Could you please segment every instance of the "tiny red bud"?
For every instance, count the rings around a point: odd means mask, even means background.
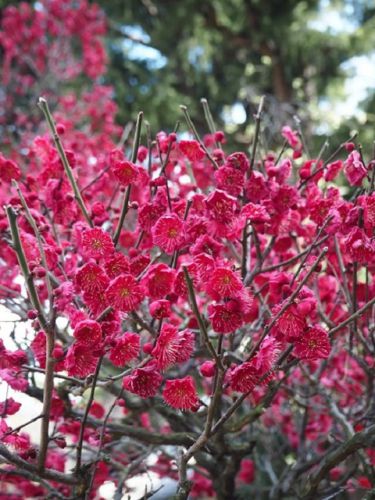
[[[148,154],[148,149],[144,146],[140,146],[138,152],[137,156],[137,160],[140,162],[143,162],[146,158]]]
[[[150,343],[145,343],[143,346],[143,352],[146,354],[151,354],[152,350],[153,350],[153,346],[152,343],[148,342]]]
[[[199,401],[198,403],[191,408],[191,411],[195,413],[198,411],[201,405]]]
[[[129,257],[132,258],[133,258],[139,255],[139,253],[138,249],[134,248],[130,248],[129,251]]]
[[[27,313],[28,319],[33,320],[37,318],[38,317],[38,313],[34,308],[33,310],[29,310]]]
[[[347,152],[352,152],[355,148],[355,144],[352,142],[349,142],[345,143],[345,148]]]
[[[177,137],[176,133],[172,132],[173,133],[169,134],[168,139],[170,143],[172,143],[176,142],[177,138]]]
[[[30,261],[29,264],[29,268],[32,273],[34,270],[38,265],[35,261]]]
[[[225,135],[223,131],[217,131],[216,133],[215,131],[214,138],[215,136],[215,141],[220,143],[224,141],[225,137]]]
[[[40,278],[44,277],[46,274],[46,270],[42,267],[38,267],[34,269],[34,272],[37,277]]]
[[[200,367],[199,369],[202,376],[207,377],[211,377],[215,375],[215,363],[212,361],[205,361]]]
[[[54,439],[54,440],[56,444],[59,448],[63,449],[65,448],[67,444],[65,438],[61,437],[58,437]]]
[[[35,459],[37,455],[36,449],[34,448],[30,448],[27,453],[28,457],[28,458],[32,459]]]
[[[57,133],[60,135],[63,135],[65,132],[65,126],[63,124],[59,123],[56,126]]]
[[[53,349],[52,354],[53,358],[58,360],[59,359],[63,358],[64,354],[63,350],[61,346],[58,346]]]
[[[267,170],[267,172],[270,178],[271,177],[272,177],[276,176],[278,172],[278,168],[276,167],[269,167]]]
[[[216,162],[220,162],[219,163],[223,161],[225,157],[224,152],[220,149],[215,149],[212,154],[212,155]]]
[[[40,324],[38,320],[35,320],[33,321],[31,326],[37,331],[40,329]]]
[[[31,203],[37,200],[38,198],[37,194],[35,193],[30,193],[28,196],[28,201]]]
[[[306,169],[301,169],[299,172],[300,177],[303,181],[303,179],[307,179],[311,174],[309,173],[311,172]]]
[[[157,186],[155,187],[164,186],[166,182],[166,181],[165,177],[161,176],[160,176],[151,181],[151,186]]]
[[[73,151],[67,150],[66,153],[67,158],[70,166],[73,168],[76,166],[76,159]]]

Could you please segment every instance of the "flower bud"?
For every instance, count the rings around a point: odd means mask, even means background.
[[[42,267],[36,267],[33,271],[36,277],[41,278],[43,278],[46,274],[46,270]]]
[[[310,313],[312,306],[311,302],[307,301],[302,301],[297,305],[297,309],[300,314],[304,316]]]
[[[35,320],[32,323],[32,327],[35,331],[39,331],[40,329],[40,325],[39,321]]]
[[[135,248],[130,248],[129,251],[129,257],[132,258],[133,258],[139,255],[139,250]]]
[[[34,309],[27,311],[27,313],[28,319],[33,320],[37,318],[38,316],[38,312]]]
[[[211,361],[205,361],[200,367],[199,369],[201,374],[205,377],[211,377],[215,375],[215,370],[216,372],[215,366],[215,362]]]
[[[215,136],[215,141],[221,143],[224,141],[225,137],[225,135],[223,131],[217,131],[216,133],[215,131],[214,138]]]
[[[64,352],[61,346],[58,346],[54,348],[52,352],[52,355],[55,360],[59,360],[63,358],[64,356]]]
[[[59,135],[63,135],[65,132],[65,126],[63,124],[59,123],[56,126],[56,130]]]
[[[295,150],[293,153],[293,159],[297,159],[301,157],[302,155],[302,151],[300,150]]]
[[[63,449],[65,448],[67,444],[65,438],[63,437],[56,437],[54,440],[56,444],[59,448]]]
[[[152,350],[153,350],[153,346],[151,342],[147,342],[149,343],[145,343],[142,348],[144,353],[147,354],[151,354]]]
[[[144,146],[140,146],[137,155],[137,159],[139,162],[143,162],[146,158],[148,154],[148,149]]]

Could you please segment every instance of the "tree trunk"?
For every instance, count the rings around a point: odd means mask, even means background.
[[[238,472],[240,467],[241,457],[229,456],[223,458],[218,460],[218,464],[216,472],[215,477],[212,477],[213,484],[218,500],[235,500],[236,498],[235,489],[236,491],[235,482],[236,476]]]
[[[277,53],[272,55],[272,81],[273,91],[279,102],[291,102],[292,96],[292,89],[289,83],[286,78],[284,66],[279,54]]]

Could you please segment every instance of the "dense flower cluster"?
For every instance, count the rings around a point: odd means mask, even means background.
[[[167,445],[182,447],[189,468],[191,446],[197,464],[189,477],[193,483],[191,497],[212,496],[231,487],[265,488],[276,499],[288,494],[316,498],[336,488],[373,488],[371,473],[375,455],[370,445],[373,434],[374,323],[371,312],[375,294],[375,203],[373,162],[366,160],[355,143],[344,144],[332,161],[306,159],[298,133],[285,126],[281,134],[290,146],[280,158],[273,152],[251,158],[243,152],[227,153],[222,149],[225,137],[221,131],[201,139],[180,140],[174,133],[159,133],[149,149],[141,144],[122,144],[114,119],[115,106],[108,104],[109,89],[95,87],[86,97],[84,107],[75,109],[76,100],[63,97],[55,117],[67,162],[46,127],[21,139],[28,152],[4,151],[0,154],[0,197],[6,209],[0,216],[2,243],[0,247],[1,301],[23,326],[23,338],[15,326],[14,347],[1,341],[0,379],[12,390],[0,404],[0,453],[9,464],[0,473],[5,498],[32,498],[47,494],[46,481],[55,496],[81,498],[83,485],[88,498],[100,497],[100,487],[106,480],[122,488],[124,471],[131,477],[147,469],[180,481],[180,494],[185,486],[182,466],[176,474],[176,462]],[[69,66],[74,75],[84,70],[92,78],[102,74],[105,60],[98,36],[104,32],[104,22],[96,6],[84,2],[50,2],[39,11],[25,4],[5,10],[0,40],[5,50],[5,80],[12,65],[19,65],[32,38],[38,37],[47,16],[48,38],[78,36],[83,48],[82,59]],[[47,440],[35,442],[26,429],[12,429],[11,418],[20,410],[17,391],[45,402],[41,422],[47,421]],[[336,463],[331,454],[354,436],[362,454],[354,469],[344,453]],[[59,39],[30,57],[39,71],[45,71]],[[323,457],[328,465],[321,475],[317,466]],[[27,21],[31,28],[26,32],[16,27]],[[23,480],[13,481],[18,469]],[[43,383],[34,374],[44,372]],[[88,123],[80,129],[83,115]],[[156,463],[147,462],[151,453]]]

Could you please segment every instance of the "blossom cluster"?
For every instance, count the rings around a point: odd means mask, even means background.
[[[20,148],[0,154],[0,198],[6,210],[0,214],[1,301],[25,328],[21,340],[15,326],[14,349],[1,342],[0,378],[13,392],[1,402],[0,453],[10,464],[0,472],[7,498],[32,498],[46,494],[46,483],[64,499],[84,489],[88,498],[96,498],[105,480],[123,488],[124,469],[130,477],[148,470],[179,481],[179,495],[184,495],[184,472],[168,446],[179,446],[188,468],[191,448],[197,464],[189,476],[192,497],[214,496],[228,486],[266,488],[274,495],[299,494],[309,485],[310,498],[336,487],[351,490],[373,487],[371,473],[375,455],[367,441],[374,395],[372,389],[375,345],[372,310],[375,294],[375,218],[374,163],[366,159],[355,139],[342,145],[331,160],[307,158],[298,133],[286,126],[281,133],[288,145],[281,155],[254,148],[255,157],[245,152],[226,152],[223,131],[181,139],[175,133],[159,132],[151,142],[143,132],[139,116],[134,141],[123,140],[114,118],[116,109],[109,99],[110,89],[93,87],[79,113],[72,112],[75,101],[63,96],[55,114],[57,143],[45,124],[34,137],[24,136]],[[49,2],[49,29],[80,36],[84,56],[71,71],[88,71],[90,77],[101,75],[105,58],[95,47],[104,25],[95,7],[80,1],[76,16],[88,16],[84,31],[73,18],[63,29],[58,22],[70,2]],[[7,10],[0,43],[9,38],[5,61],[23,57],[25,45],[37,34],[45,15],[25,5]],[[47,442],[34,442],[26,428],[12,428],[11,419],[20,409],[16,391],[43,401],[47,418]],[[342,441],[363,437],[361,458],[353,469],[347,455],[337,462],[329,459]],[[30,32],[17,42],[13,25],[23,19],[32,20]],[[41,71],[54,50],[50,49],[33,60]],[[329,465],[319,477],[316,466],[324,456]],[[267,478],[270,468],[277,471],[277,481]],[[43,387],[34,375],[44,373]],[[13,479],[20,469],[22,481]],[[151,466],[150,455],[158,458]]]

